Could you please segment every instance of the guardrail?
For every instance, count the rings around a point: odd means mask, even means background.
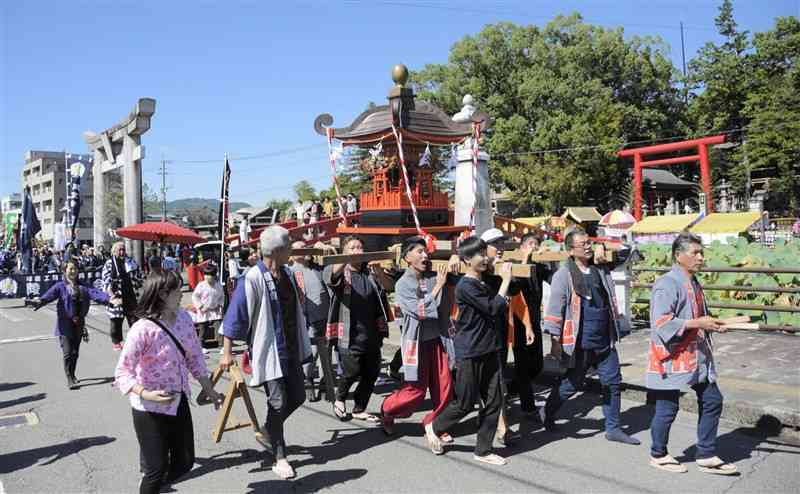
[[[728,303],[711,301],[707,303],[709,308],[732,309],[744,311],[769,312],[800,313],[800,306],[788,305],[771,305],[740,303]],[[760,287],[749,285],[710,285],[702,285],[703,289],[709,291],[730,291],[760,293],[779,293],[800,294],[800,288],[790,287]],[[761,274],[800,274],[800,268],[752,268],[730,267],[708,267],[700,270],[701,273],[738,273]],[[792,333],[800,332],[800,325],[773,325],[759,324],[759,330],[784,331]],[[668,272],[672,268],[658,267],[633,267],[632,272]],[[651,289],[654,284],[633,282],[631,288]],[[650,301],[646,299],[634,299],[631,303],[649,305]],[[800,321],[800,314],[797,320]]]

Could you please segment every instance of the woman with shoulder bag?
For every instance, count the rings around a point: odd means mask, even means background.
[[[138,307],[139,320],[131,327],[115,371],[116,385],[123,394],[128,395],[132,408],[133,422],[140,448],[140,462],[143,475],[139,488],[139,493],[158,493],[164,484],[170,484],[190,470],[194,462],[194,442],[192,421],[188,403],[191,392],[188,377],[190,372],[201,385],[204,393],[218,406],[224,397],[214,390],[192,320],[188,313],[179,309],[181,280],[175,272],[166,271],[152,275],[146,279]]]

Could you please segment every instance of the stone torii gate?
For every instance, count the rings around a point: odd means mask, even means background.
[[[151,118],[154,113],[156,101],[151,98],[140,98],[131,112],[117,124],[100,133],[87,132],[84,136],[87,143],[94,156],[93,176],[94,180],[93,191],[93,214],[94,218],[93,239],[96,246],[105,244],[108,236],[105,226],[106,210],[105,206],[106,186],[105,173],[122,168],[123,178],[123,197],[124,205],[123,222],[126,226],[142,222],[142,178],[141,161],[145,155],[145,150],[141,143],[141,136],[150,128]],[[126,240],[126,251],[139,263],[143,263],[143,246],[141,241]]]

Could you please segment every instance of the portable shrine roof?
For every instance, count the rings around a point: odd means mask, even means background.
[[[367,144],[380,141],[384,139],[393,140],[393,127],[402,132],[404,137],[418,141],[444,144],[458,142],[473,133],[473,123],[480,123],[485,127],[489,120],[485,114],[476,111],[465,121],[455,121],[441,109],[427,101],[415,101],[415,96],[412,89],[406,86],[409,72],[405,66],[399,65],[393,69],[392,76],[396,84],[388,94],[389,104],[371,107],[362,113],[347,127],[333,128],[333,117],[329,114],[321,114],[315,119],[314,126],[317,133],[327,136],[328,130],[332,131],[332,137],[346,144]]]
[[[588,222],[599,222],[602,217],[595,207],[568,207],[564,214],[563,213],[562,218],[566,219],[568,218],[579,223]]]

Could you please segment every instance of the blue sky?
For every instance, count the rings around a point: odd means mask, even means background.
[[[687,61],[706,41],[719,41],[713,22],[720,1],[712,0],[584,1],[554,0],[502,1],[382,0],[366,1],[215,1],[30,0],[1,2],[0,81],[0,196],[19,191],[24,152],[30,149],[87,152],[82,132],[104,130],[130,111],[138,97],[155,97],[157,105],[151,129],[143,138],[147,156],[144,162],[144,181],[155,188],[160,187],[159,167],[162,154],[168,161],[168,199],[217,196],[223,156],[263,156],[255,159],[232,160],[231,198],[261,205],[271,198],[292,197],[291,185],[304,178],[319,188],[330,186],[330,173],[324,140],[313,131],[313,119],[322,112],[332,113],[336,126],[348,125],[369,101],[383,102],[391,83],[389,71],[394,63],[404,63],[413,69],[446,61],[451,45],[466,35],[477,33],[485,24],[505,21],[542,26],[558,14],[581,13],[586,21],[608,27],[624,26],[626,35],[659,35],[671,48],[671,56],[677,68],[681,63],[679,22],[684,21]],[[770,29],[776,16],[800,15],[800,0],[734,0],[734,14],[741,28],[756,32]]]

